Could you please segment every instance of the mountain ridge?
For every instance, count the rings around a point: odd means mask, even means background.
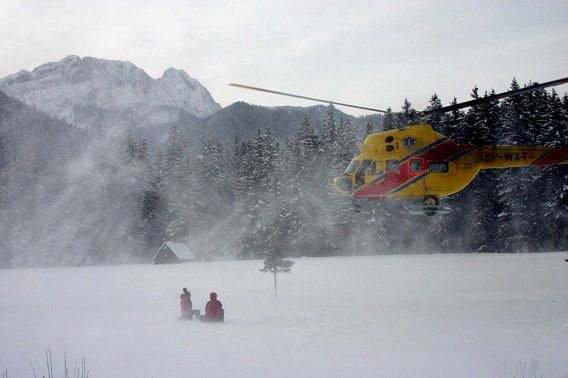
[[[302,121],[307,118],[314,130],[320,134],[324,132],[322,125],[327,115],[328,105],[315,105],[307,107],[289,106],[283,106],[269,107],[251,104],[243,101],[237,101],[193,125],[189,129],[189,134],[196,136],[201,143],[204,137],[213,137],[225,143],[233,141],[236,137],[240,141],[252,138],[257,129],[270,129],[274,138],[284,141],[290,138],[300,127]],[[351,120],[357,137],[362,139],[368,121],[375,127],[375,131],[380,124],[382,118],[379,114],[360,117],[354,117],[335,108],[335,118],[336,122]]]
[[[321,132],[321,126],[326,116],[327,108],[324,104],[305,107],[288,106],[268,107],[238,101],[223,108],[215,102],[207,89],[183,69],[167,68],[160,77],[153,79],[145,71],[129,61],[111,60],[70,55],[59,61],[50,62],[37,66],[32,71],[22,70],[0,79],[0,91],[57,119],[85,129],[93,127],[111,130],[114,135],[128,133],[146,138],[151,146],[158,147],[165,139],[168,129],[174,124],[193,143],[200,144],[212,137],[226,144],[232,143],[234,139],[246,140],[252,137],[257,129],[269,128],[277,139],[284,141],[290,138],[297,129],[304,118],[308,118],[315,130]],[[380,125],[381,115],[354,117],[336,109],[337,122],[342,118],[351,120],[357,135],[361,136],[369,120],[374,126]]]
[[[128,61],[109,60],[92,57],[82,57],[70,55],[59,61],[42,64],[31,71],[23,70],[0,79],[0,89],[8,95],[64,121],[80,126],[88,127],[94,124],[120,123],[137,124],[141,127],[150,127],[153,123],[165,123],[174,122],[186,113],[199,119],[205,118],[219,110],[221,106],[215,101],[207,89],[183,70],[169,67],[160,78],[153,79],[141,68]]]

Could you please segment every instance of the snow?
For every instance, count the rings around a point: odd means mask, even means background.
[[[165,106],[175,108],[201,118],[205,118],[220,109],[220,105],[214,101],[207,89],[196,80],[190,77],[185,71],[172,68],[167,69],[162,77],[154,80],[142,69],[127,61],[108,60],[88,57],[69,56],[58,62],[50,62],[37,67],[31,72],[23,70],[0,80],[0,89],[8,94],[53,116],[74,124],[87,126],[83,113],[87,107],[90,111],[119,113],[130,112],[137,119],[143,120],[149,117],[165,117],[164,122],[173,121],[164,113],[159,110]]]
[[[85,355],[91,377],[271,376],[448,377],[512,377],[524,370],[527,376],[559,377],[568,375],[568,267],[561,252],[537,254],[502,254],[402,255],[335,258],[296,258],[292,273],[279,275],[279,298],[273,298],[272,276],[258,272],[262,261],[234,261],[157,265],[140,265],[39,269],[0,270],[0,370],[7,369],[9,376],[32,376],[28,356],[38,372],[44,368],[44,349],[49,346],[53,354],[56,376],[62,371],[64,351],[71,365]],[[225,324],[178,321],[181,287],[190,288],[194,306],[202,310],[210,291],[216,290],[226,310]]]

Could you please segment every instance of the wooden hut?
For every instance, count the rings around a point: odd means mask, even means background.
[[[185,244],[171,241],[165,241],[159,249],[154,256],[153,260],[155,264],[173,263],[177,263],[187,261],[191,261],[196,259],[195,255],[192,252]]]

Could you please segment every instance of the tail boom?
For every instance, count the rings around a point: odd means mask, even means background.
[[[544,147],[508,146],[483,146],[480,150],[480,157],[481,169],[508,168],[515,167],[539,166],[561,164],[568,164],[568,146],[555,148]]]

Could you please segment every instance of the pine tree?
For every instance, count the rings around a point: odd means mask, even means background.
[[[471,222],[470,226],[472,235],[476,235],[471,241],[473,250],[479,252],[494,252],[498,249],[497,242],[497,233],[494,226],[502,209],[497,190],[498,174],[495,170],[481,171],[471,185],[470,193],[473,197],[473,206],[471,214],[469,215]],[[489,102],[484,104],[472,106],[466,116],[466,121],[468,125],[469,135],[473,144],[481,146],[495,143],[495,131],[499,126],[498,104],[495,102]],[[475,86],[472,92],[472,98],[479,99],[478,88]],[[489,96],[486,92],[484,96]]]
[[[492,132],[496,126],[494,116],[494,108],[495,104],[481,104],[472,106],[466,116],[466,121],[469,125],[470,134],[468,136],[472,144],[480,146],[493,143],[494,141]],[[471,97],[476,100],[481,98],[478,93],[478,88],[474,87],[472,91]],[[488,93],[485,93],[485,97],[487,97]]]
[[[267,245],[276,250],[281,251],[283,256],[289,254],[290,236],[289,232],[291,219],[288,199],[286,193],[289,178],[287,176],[289,162],[291,161],[293,153],[292,149],[281,148],[277,143],[275,162],[275,168],[272,174],[273,179],[271,187],[266,196],[268,203],[267,210],[264,215],[268,220],[266,228],[266,233],[265,237]]]
[[[315,157],[319,149],[320,143],[319,139],[307,118],[304,118],[299,130],[294,136],[294,143],[293,148],[297,156],[297,161],[303,162],[307,165],[310,165]]]
[[[324,134],[322,138],[322,146],[324,150],[329,151],[333,151],[336,149],[337,137],[337,125],[335,119],[335,107],[330,103],[327,109],[326,117],[323,123],[323,128]]]
[[[176,126],[175,125],[170,128],[164,155],[163,168],[163,186],[168,206],[166,236],[168,240],[180,240],[187,235],[190,229],[190,212],[191,214],[190,202],[184,198],[188,185],[188,158],[185,151],[186,147],[186,142]]]
[[[336,162],[338,170],[340,171],[344,169],[355,155],[357,151],[357,145],[354,130],[354,126],[349,118],[345,123],[341,119],[340,125],[337,130],[337,147],[338,149],[336,153],[337,162]]]
[[[258,190],[262,192],[267,192],[270,186],[274,170],[276,147],[275,141],[271,134],[270,129],[266,129],[264,134],[259,131],[261,130],[257,130],[257,134],[253,140],[254,158],[254,182]]]
[[[254,168],[252,161],[253,148],[251,142],[243,142],[234,148],[234,170],[236,178],[235,193],[238,199],[244,199],[253,187],[254,181]]]
[[[229,175],[228,171],[230,164],[226,156],[220,143],[215,138],[209,138],[203,146],[198,157],[195,169],[198,174],[198,181],[196,191],[202,194],[201,205],[205,207],[204,212],[210,214],[221,213],[222,209],[232,200],[232,193],[229,186]]]
[[[136,148],[137,150],[136,142],[132,136],[133,135],[129,135],[121,142],[120,151],[120,161],[123,166],[127,166],[133,163],[136,157]]]
[[[368,121],[366,127],[364,138],[365,136],[365,138],[373,133],[373,126],[370,121]]]
[[[417,119],[417,114],[416,110],[412,108],[412,104],[409,102],[407,98],[405,98],[402,106],[402,110],[398,115],[399,120],[399,124],[403,127],[409,126],[416,123]]]
[[[285,215],[288,228],[289,251],[294,255],[318,255],[322,240],[320,228],[316,221],[317,217],[317,207],[323,196],[321,185],[326,187],[328,182],[321,176],[329,175],[324,167],[331,161],[327,151],[322,148],[309,122],[305,119],[299,131],[295,134],[291,153],[286,154],[290,160],[285,169],[284,191],[286,199],[282,211]],[[326,155],[326,160],[320,158]]]
[[[499,199],[502,206],[502,210],[496,223],[497,233],[503,251],[512,252],[523,250],[527,248],[527,233],[530,228],[530,211],[527,205],[527,197],[528,183],[519,169],[515,168],[501,170],[497,187]],[[526,95],[518,95],[504,99],[501,107],[502,119],[501,127],[497,132],[499,143],[507,145],[526,144],[526,136],[525,131],[527,127],[525,120]],[[521,88],[514,78],[509,89],[514,90]]]
[[[543,218],[544,214],[543,208],[541,204],[544,194],[546,179],[544,175],[544,169],[523,169],[518,176],[519,184],[518,188],[522,190],[521,195],[517,200],[524,201],[525,205],[525,212],[524,216],[529,220],[528,228],[523,232],[529,249],[535,251],[543,249],[542,240],[542,223],[538,220]],[[525,102],[522,111],[523,118],[525,122],[525,129],[519,130],[523,140],[520,144],[527,145],[537,145],[545,142],[550,121],[548,112],[547,95],[546,90],[536,90],[524,94]]]
[[[387,108],[387,112],[384,118],[382,127],[382,131],[388,131],[396,129],[398,125],[395,116],[392,112],[392,111],[391,107]]]
[[[183,178],[185,173],[184,160],[184,150],[185,142],[183,136],[175,125],[170,128],[168,138],[165,149],[164,164],[165,183],[170,188],[181,188],[183,185]]]
[[[500,143],[508,145],[522,143],[519,133],[527,127],[524,122],[523,111],[525,100],[525,96],[521,95],[510,97],[503,100],[501,109],[502,117],[502,123],[501,127],[498,131],[497,137]],[[509,90],[518,90],[520,87],[516,79],[514,77]]]
[[[144,254],[146,258],[151,258],[151,253],[155,252],[166,238],[166,225],[167,208],[157,189],[157,185],[155,182],[150,184],[146,191],[143,194],[141,208],[141,215],[139,225],[139,233],[143,240],[144,247]]]
[[[470,143],[467,137],[469,127],[465,121],[465,116],[463,111],[459,110],[453,110],[447,113],[442,120],[442,133],[448,137],[455,142],[461,144]],[[457,98],[454,98],[450,105],[457,105]]]
[[[565,166],[549,166],[542,169],[539,179],[541,186],[537,188],[541,203],[541,220],[538,224],[538,237],[542,240],[538,247],[544,250],[556,250],[561,248],[565,245],[568,238],[566,231],[568,230],[566,216],[568,208],[568,202],[565,197],[568,193],[566,186],[557,184],[568,182],[568,171]],[[567,118],[560,99],[554,89],[550,95],[546,94],[547,106],[541,108],[546,114],[548,120],[537,137],[538,143],[550,147],[558,147],[568,145],[568,125]]]
[[[294,264],[294,262],[290,260],[286,260],[281,257],[278,251],[273,250],[268,252],[267,251],[267,256],[264,261],[264,267],[259,270],[262,272],[268,272],[273,274],[274,282],[274,292],[275,298],[277,295],[277,273],[291,273],[291,268]]]
[[[244,210],[241,217],[247,219],[247,232],[241,236],[246,246],[247,252],[257,256],[262,255],[265,251],[268,242],[274,235],[274,231],[271,227],[271,223],[277,211],[277,208],[274,202],[278,200],[279,185],[275,170],[277,154],[278,154],[276,142],[267,128],[263,134],[259,129],[253,140],[252,145],[253,152],[249,163],[253,168],[253,186],[247,197]]]
[[[568,217],[565,215],[568,214],[568,185],[560,185],[557,183],[564,183],[568,182],[568,165],[564,165],[559,167],[558,168],[558,174],[556,182],[557,188],[553,196],[556,198],[555,221],[556,225],[555,230],[556,236],[560,238],[555,243],[559,250],[564,250],[568,249]],[[557,103],[555,105],[562,108],[558,112],[558,118],[552,118],[560,125],[559,129],[562,130],[558,139],[561,146],[568,146],[568,95],[565,94],[561,104]]]
[[[431,113],[427,114],[425,118],[426,123],[432,126],[433,129],[440,132],[444,133],[444,115],[436,110],[442,109],[442,103],[440,99],[435,92],[431,97],[429,101],[429,106],[424,110]]]

